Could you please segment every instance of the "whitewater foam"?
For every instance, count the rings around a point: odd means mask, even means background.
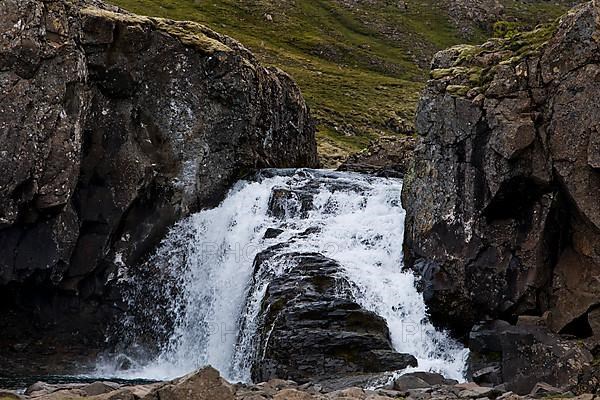
[[[357,174],[308,170],[267,172],[254,181],[242,181],[236,184],[219,207],[197,213],[175,225],[163,241],[154,258],[163,261],[163,273],[170,274],[177,291],[168,307],[175,317],[175,324],[168,341],[153,360],[136,364],[126,371],[116,371],[114,363],[102,363],[96,374],[129,378],[170,379],[209,364],[216,368],[227,378],[234,381],[250,381],[250,366],[257,350],[256,336],[258,315],[263,295],[271,278],[284,273],[286,267],[275,263],[266,267],[270,270],[253,281],[253,261],[257,253],[280,242],[288,242],[290,251],[319,252],[339,262],[343,267],[348,280],[353,283],[353,294],[359,305],[383,317],[388,323],[394,348],[399,352],[413,354],[420,365],[413,369],[439,372],[449,378],[463,380],[467,350],[443,332],[435,329],[428,320],[426,307],[421,294],[416,290],[413,273],[402,271],[402,250],[404,214],[400,198],[401,180],[378,178]],[[304,216],[299,211],[302,205],[300,200],[292,197],[286,204],[286,217],[282,220],[269,214],[269,199],[274,188],[296,189],[311,185],[313,192],[313,205]],[[284,232],[274,239],[264,239],[267,228],[281,228]],[[313,233],[298,240],[290,240],[310,228]]]

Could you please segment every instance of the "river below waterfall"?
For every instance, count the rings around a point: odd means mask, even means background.
[[[235,381],[251,381],[251,363],[261,352],[257,342],[262,301],[271,279],[290,272],[294,265],[276,264],[268,266],[268,273],[255,274],[255,258],[261,251],[285,242],[289,252],[319,253],[339,263],[356,303],[387,321],[393,347],[397,352],[414,355],[419,366],[411,369],[439,372],[449,378],[463,380],[467,350],[430,324],[422,295],[416,290],[414,274],[403,271],[402,254],[404,211],[401,204],[402,180],[348,173],[301,169],[297,170],[264,170],[253,179],[238,182],[218,207],[196,213],[176,224],[164,239],[152,260],[163,277],[150,285],[156,294],[156,302],[148,301],[147,293],[142,307],[146,317],[156,314],[169,314],[172,322],[167,329],[157,316],[150,326],[167,336],[153,357],[140,358],[134,354],[135,334],[120,355],[103,359],[94,375],[107,377],[165,379],[176,377],[208,364],[218,369],[225,378]],[[140,310],[138,288],[124,266],[119,278],[132,286],[131,302]],[[135,318],[122,322],[128,332],[136,332]],[[280,200],[274,205],[274,195]]]

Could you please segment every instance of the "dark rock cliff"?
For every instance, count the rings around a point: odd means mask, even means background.
[[[103,326],[103,318],[111,312],[111,284],[127,273],[125,266],[137,263],[159,240],[171,223],[193,211],[219,202],[230,183],[254,167],[317,166],[313,123],[306,105],[294,81],[279,69],[261,67],[250,52],[235,41],[198,24],[137,16],[97,1],[81,2],[25,0],[4,0],[0,5],[0,235],[0,297],[3,338],[36,337],[40,330],[54,325],[66,335],[95,338]]]
[[[571,333],[583,338],[599,338],[600,276],[600,68],[600,3],[593,2],[575,8],[556,23],[506,39],[492,40],[480,46],[458,46],[437,54],[433,61],[431,77],[418,108],[417,129],[422,139],[415,152],[415,162],[405,181],[403,199],[406,209],[405,252],[407,264],[422,275],[425,294],[434,319],[464,334],[476,321],[490,317],[515,321],[518,315],[545,315],[553,332]]]

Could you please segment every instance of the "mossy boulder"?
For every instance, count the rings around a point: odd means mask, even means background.
[[[528,59],[534,59],[540,55],[545,47],[558,29],[559,21],[539,26],[534,30],[527,32],[516,32],[504,38],[494,38],[479,46],[471,45],[458,45],[439,53],[435,56],[430,74],[430,78],[439,82],[438,87],[452,95],[472,98],[481,93],[485,93],[498,72],[504,67],[516,68],[522,63],[526,63]]]

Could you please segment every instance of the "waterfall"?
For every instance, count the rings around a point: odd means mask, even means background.
[[[421,294],[417,291],[413,274],[402,270],[402,251],[404,211],[401,205],[401,180],[375,177],[357,174],[300,169],[296,170],[267,170],[258,175],[256,179],[238,182],[218,208],[198,212],[176,224],[162,242],[153,259],[172,280],[170,289],[174,294],[165,307],[174,317],[174,324],[165,343],[161,346],[158,356],[144,362],[134,363],[128,370],[118,371],[108,362],[99,367],[99,374],[131,378],[167,379],[185,374],[201,366],[209,364],[218,369],[224,377],[234,381],[250,381],[250,363],[258,350],[256,342],[257,320],[262,298],[268,284],[268,278],[285,272],[285,266],[272,264],[270,274],[253,278],[253,260],[259,252],[278,243],[289,243],[289,251],[318,252],[339,262],[352,286],[353,296],[358,304],[384,318],[389,326],[393,346],[398,352],[411,354],[417,358],[420,370],[431,370],[455,379],[463,380],[467,351],[444,332],[435,329],[428,320],[426,307]],[[312,205],[306,209],[299,196],[291,196],[284,201],[283,218],[269,211],[269,204],[273,191],[279,189],[294,190],[308,187],[312,192]],[[281,229],[278,236],[271,238],[264,233],[270,228]],[[149,313],[153,313],[154,304],[145,304]]]

